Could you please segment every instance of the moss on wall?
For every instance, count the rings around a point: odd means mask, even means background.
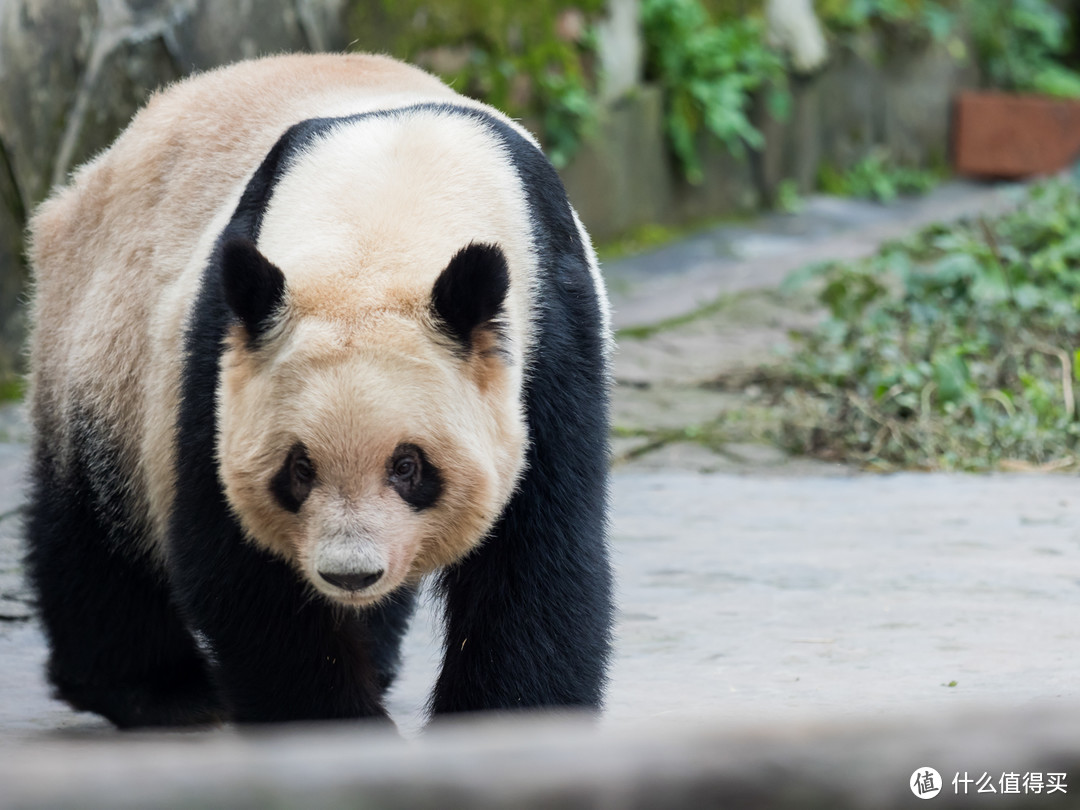
[[[703,0],[702,4],[708,11],[712,19],[718,22],[724,22],[748,16],[763,16],[765,0]]]

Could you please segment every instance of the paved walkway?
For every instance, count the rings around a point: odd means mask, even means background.
[[[1024,189],[1019,185],[988,185],[954,180],[923,196],[900,199],[887,205],[821,195],[808,197],[797,214],[773,213],[747,224],[715,228],[642,255],[619,260],[605,267],[616,328],[646,324],[683,314],[719,296],[754,289],[776,287],[794,270],[815,262],[855,259],[873,254],[882,243],[905,236],[929,224],[1000,212],[1014,205]]]
[[[737,447],[710,467],[691,446],[672,446],[615,468],[612,546],[619,580],[618,642],[604,726],[632,735],[676,719],[677,729],[790,728],[797,722],[899,723],[909,716],[932,718],[957,711],[1071,712],[1080,706],[1080,628],[1075,620],[1080,599],[1080,484],[1074,475],[863,475],[841,468],[789,460],[767,447]],[[922,222],[1008,206],[1009,193],[955,183],[918,202],[890,208],[824,199],[814,200],[802,217],[765,219],[759,226],[723,229],[609,269],[618,324],[652,323],[726,292],[771,286],[806,259],[858,255]],[[50,751],[60,729],[77,730],[99,745],[118,736],[93,717],[75,714],[49,699],[40,674],[45,649],[19,577],[17,505],[26,456],[25,427],[10,406],[0,414],[0,751]],[[620,353],[616,412],[688,424],[713,405],[690,398],[694,380],[713,372],[707,329],[688,342],[641,341]],[[407,644],[405,673],[391,700],[393,713],[406,733],[415,732],[438,657],[431,610],[422,611]],[[667,346],[668,364],[647,358],[659,343]],[[652,404],[630,400],[643,389],[657,395]],[[207,735],[228,749],[229,734]]]

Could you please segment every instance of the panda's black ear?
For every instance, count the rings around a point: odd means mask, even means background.
[[[227,304],[243,323],[252,342],[258,340],[274,322],[274,316],[282,305],[285,295],[285,278],[282,271],[261,254],[253,242],[244,237],[230,237],[222,243],[220,255],[223,287]]]
[[[478,337],[476,330],[497,331],[493,322],[501,311],[509,288],[509,271],[504,252],[496,245],[471,243],[454,256],[435,282],[432,294],[431,308],[442,330],[467,352],[471,352]]]

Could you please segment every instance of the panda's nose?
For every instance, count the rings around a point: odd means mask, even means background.
[[[319,571],[319,575],[328,583],[343,590],[358,591],[365,589],[376,583],[383,575],[383,569],[371,572],[364,571],[344,573]]]

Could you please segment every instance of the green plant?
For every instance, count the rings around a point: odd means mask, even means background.
[[[509,0],[447,0],[434,4],[418,0],[377,0],[368,3],[355,0],[349,4],[348,27],[356,48],[387,52],[431,69],[459,91],[503,110],[513,117],[529,119],[539,125],[541,139],[554,165],[566,165],[596,121],[596,105],[593,97],[595,37],[588,23],[589,16],[603,12],[603,0],[533,0],[529,3],[516,3]]]
[[[801,212],[805,206],[805,201],[800,194],[797,181],[791,178],[786,178],[779,183],[776,192],[775,204],[777,209],[785,213],[795,214]]]
[[[11,377],[13,378],[0,379],[0,402],[21,400],[25,393],[25,381],[20,377]]]
[[[800,336],[797,350],[770,379],[775,398],[785,415],[779,439],[788,449],[880,467],[987,469],[1010,463],[1060,466],[1080,460],[1080,424],[1077,405],[1080,353],[1080,190],[1061,180],[1034,188],[1019,210],[992,221],[981,219],[954,226],[934,226],[907,240],[889,246],[867,261],[810,269],[792,279],[793,286],[815,278],[829,317],[817,328]]]
[[[743,156],[746,145],[757,148],[763,145],[763,138],[750,119],[753,93],[764,90],[771,111],[780,117],[785,116],[789,100],[782,57],[765,46],[763,22],[756,17],[743,17],[719,24],[714,23],[698,0],[643,0],[641,10],[642,27],[646,51],[646,75],[661,85],[665,94],[665,130],[670,145],[688,180],[697,183],[704,179],[698,149],[700,133],[707,132],[722,141],[734,155]]]
[[[583,140],[594,128],[596,121],[595,101],[580,73],[573,71],[560,71],[548,69],[537,75],[536,85],[546,151],[553,164],[560,168],[566,165],[578,150]]]
[[[1049,0],[969,0],[968,6],[978,60],[992,86],[1012,91],[1035,92],[1068,97],[1080,97],[1080,74],[1065,67],[1060,60],[1068,48],[1069,28],[1068,19],[1060,7]]]
[[[819,171],[819,180],[822,190],[831,194],[872,199],[887,202],[902,194],[926,193],[940,182],[941,173],[928,169],[901,166],[894,163],[885,149],[876,149],[843,174],[825,163]]]

